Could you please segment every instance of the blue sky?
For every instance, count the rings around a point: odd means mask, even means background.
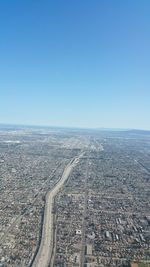
[[[124,1],[116,0],[43,0],[6,0],[0,2],[0,123],[7,123],[61,126],[77,127],[91,127],[135,128],[150,129],[150,12],[150,0],[128,0]]]

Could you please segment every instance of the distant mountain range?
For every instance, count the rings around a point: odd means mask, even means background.
[[[135,129],[131,129],[113,128],[88,128],[72,127],[50,126],[44,125],[46,126],[34,125],[26,125],[8,124],[0,123],[0,129],[6,129],[10,130],[15,129],[32,128],[37,129],[35,128],[40,129],[45,128],[61,130],[78,130],[87,131],[85,130],[92,131],[109,132],[119,132],[131,134],[142,135],[150,135],[150,130]]]

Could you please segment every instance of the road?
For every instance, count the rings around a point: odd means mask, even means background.
[[[27,206],[25,207],[23,212],[14,218],[14,219],[6,229],[3,235],[4,236],[0,236],[0,244],[1,246],[6,239],[9,234],[13,229],[21,220],[26,213],[27,211],[28,213],[31,208],[37,200],[41,195],[42,194],[42,190],[46,184],[47,183],[47,179],[44,184],[43,182],[41,189],[40,187],[37,193],[35,198],[34,196],[31,206],[31,207]],[[53,171],[49,177],[49,179],[52,179],[55,174],[57,170],[60,166],[62,164],[59,164]]]
[[[75,167],[83,153],[81,153],[80,156],[76,157],[70,161],[70,162],[66,167],[61,178],[54,187],[50,190],[46,196],[45,206],[44,217],[43,225],[42,236],[40,247],[38,252],[32,265],[32,267],[47,267],[49,266],[53,248],[53,234],[54,230],[53,219],[53,208],[54,198],[59,191],[62,187],[64,183],[68,178],[73,168]]]
[[[82,232],[82,241],[81,254],[80,267],[84,267],[85,259],[85,254],[86,240],[85,236],[86,230],[86,223],[87,209],[88,193],[87,183],[89,170],[89,154],[87,159],[86,166],[86,172],[85,176],[84,193],[84,210],[83,215]]]

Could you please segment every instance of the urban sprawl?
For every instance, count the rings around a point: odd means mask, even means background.
[[[150,133],[137,131],[127,131],[73,130],[45,128],[30,128],[0,127],[0,267],[130,267],[150,267]]]

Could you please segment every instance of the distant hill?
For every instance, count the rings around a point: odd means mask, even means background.
[[[130,130],[127,132],[131,134],[142,135],[150,135],[150,130],[142,130],[134,129],[136,130],[132,129],[134,130]]]

